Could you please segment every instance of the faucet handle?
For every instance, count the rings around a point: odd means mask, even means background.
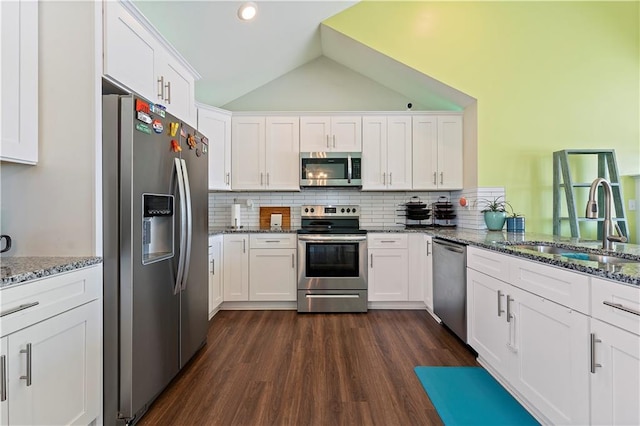
[[[613,235],[607,236],[607,240],[615,242],[619,242],[623,243],[627,242],[627,238],[623,235],[619,226],[616,222],[613,226],[614,226],[615,230],[618,235],[616,236]]]

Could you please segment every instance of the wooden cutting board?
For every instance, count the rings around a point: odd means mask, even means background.
[[[290,228],[290,207],[260,207],[260,229],[270,229],[271,218],[271,214],[282,214],[282,228]]]

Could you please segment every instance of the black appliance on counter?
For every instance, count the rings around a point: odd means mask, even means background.
[[[301,206],[301,228],[298,232],[298,277],[297,308],[298,312],[367,312],[367,255],[366,230],[359,229],[359,206],[347,205],[331,205],[327,206]]]

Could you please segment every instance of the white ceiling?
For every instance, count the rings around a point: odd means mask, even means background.
[[[210,105],[221,106],[241,96],[322,55],[322,48],[320,36],[320,22],[353,5],[357,1],[272,1],[266,0],[258,1],[258,14],[255,20],[244,23],[237,18],[237,9],[244,1],[195,1],[134,0],[133,2],[148,19],[201,75],[202,79],[196,83],[196,100]]]

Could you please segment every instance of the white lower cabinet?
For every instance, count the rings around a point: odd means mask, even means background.
[[[409,301],[419,301],[424,302],[428,310],[433,311],[433,290],[432,267],[432,237],[421,233],[413,233],[408,235],[409,274],[409,284],[408,295]]]
[[[407,247],[407,234],[378,233],[371,233],[367,235],[368,253],[368,301],[407,301],[409,296],[409,259]]]
[[[3,390],[0,405],[0,425],[89,424],[99,416],[101,403],[101,360],[102,350],[101,327],[102,303],[97,297],[100,287],[101,268],[96,266],[16,286],[11,286],[1,292],[3,317],[0,321],[0,329],[3,334],[0,344],[0,386]],[[17,306],[24,307],[14,312]]]
[[[223,252],[224,302],[269,301],[286,302],[295,301],[297,297],[297,253],[296,249],[297,239],[296,234],[280,233],[257,233],[253,234],[225,234]]]
[[[500,274],[507,282],[478,271],[474,268],[485,269],[484,264],[475,260],[483,258],[481,249],[470,247],[468,251],[467,293],[469,344],[478,352],[480,361],[502,377],[517,394],[535,409],[536,414],[553,424],[588,424],[590,420],[589,408],[589,317],[572,307],[568,307],[515,286],[512,281],[522,285],[516,268],[511,268],[511,274]],[[536,264],[536,273],[531,272],[534,268],[529,269],[527,279],[532,288],[541,287],[555,273],[553,267]],[[504,267],[514,260],[519,266],[522,260],[492,252],[491,257],[495,267],[490,270],[507,271]],[[564,301],[563,293],[559,292],[558,297]]]
[[[591,423],[598,425],[640,425],[640,336],[613,326],[596,319],[591,319],[591,330],[593,342],[590,379],[591,383]]]
[[[270,248],[266,249],[251,249],[250,254],[250,300],[255,301],[295,301],[297,297],[296,288],[296,250],[289,248]]]
[[[248,301],[249,295],[249,238],[248,234],[225,234],[223,240],[223,272],[224,282],[223,286],[224,290],[224,301]]]
[[[223,244],[223,235],[215,235],[209,237],[209,316],[209,320],[216,313],[223,300],[222,260]]]

